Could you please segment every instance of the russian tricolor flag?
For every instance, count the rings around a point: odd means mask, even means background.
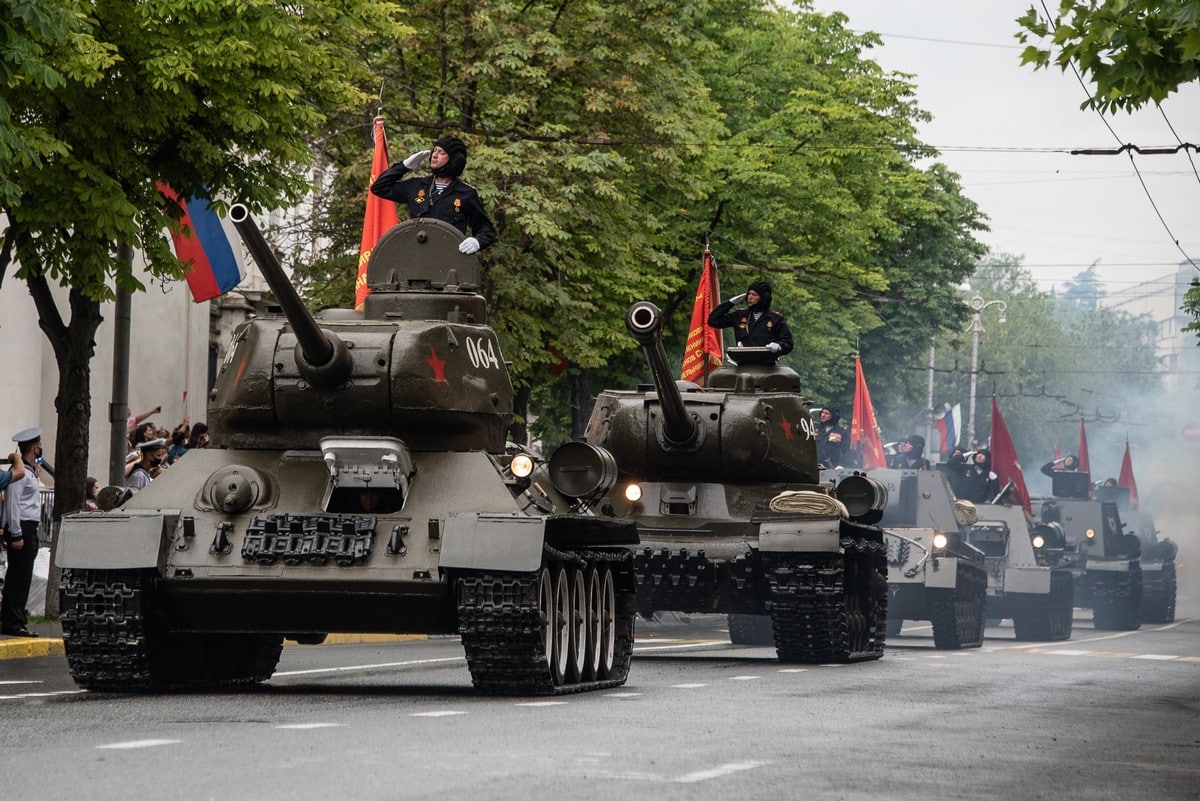
[[[189,201],[182,200],[172,188],[160,182],[157,186],[162,194],[178,203],[183,211],[179,231],[171,230],[171,236],[178,259],[192,266],[184,275],[196,303],[219,297],[237,286],[244,276],[220,219],[205,199],[193,198]]]
[[[938,432],[940,439],[938,451],[944,453],[953,450],[958,443],[959,435],[959,425],[958,421],[961,417],[961,407],[957,403],[953,408],[947,403],[934,413],[934,428]]]

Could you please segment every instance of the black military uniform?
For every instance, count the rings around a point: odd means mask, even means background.
[[[455,137],[445,137],[434,141],[435,145],[446,151],[449,156],[449,163],[430,177],[404,178],[411,170],[399,161],[379,176],[369,190],[381,198],[407,204],[411,218],[433,218],[449,223],[465,234],[469,233],[478,240],[481,251],[496,241],[496,232],[474,187],[459,178],[466,164],[466,146]],[[437,183],[437,177],[450,177],[452,182],[440,188]]]
[[[794,346],[790,330],[783,315],[770,309],[772,294],[770,286],[766,281],[756,281],[747,288],[759,294],[759,303],[744,310],[732,311],[733,300],[724,301],[715,308],[707,321],[709,326],[716,328],[733,327],[738,346],[751,346],[764,347],[774,342],[780,345],[779,355],[784,355],[792,351]]]

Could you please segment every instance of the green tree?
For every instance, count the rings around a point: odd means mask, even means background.
[[[1080,418],[1092,424],[1119,421],[1134,400],[1159,387],[1153,323],[1148,320],[1103,307],[1093,309],[1053,297],[1038,288],[1031,273],[1013,255],[995,254],[984,259],[971,280],[971,290],[987,300],[1003,300],[1006,304],[1004,323],[992,309],[985,312],[980,340],[975,429],[977,440],[985,443],[991,429],[988,414],[990,398],[995,393],[1027,475],[1035,475],[1037,466],[1050,459],[1057,441],[1068,453],[1076,448]],[[971,360],[971,338],[963,332],[938,338],[935,401],[952,399],[962,403],[966,418]]]
[[[4,142],[27,143],[15,148],[2,210],[8,221],[0,251],[2,273],[15,257],[37,307],[40,325],[54,351],[59,368],[57,438],[57,514],[80,508],[87,461],[91,407],[90,366],[102,300],[113,296],[114,285],[141,290],[128,261],[116,258],[120,250],[141,249],[152,275],[178,278],[183,267],[169,249],[164,232],[170,221],[155,182],[164,181],[185,196],[236,197],[259,209],[300,199],[306,189],[307,175],[299,166],[312,158],[311,140],[325,128],[327,110],[363,105],[365,98],[355,87],[372,82],[362,65],[370,60],[373,37],[401,36],[396,5],[365,0],[320,0],[302,5],[257,0],[72,2],[46,0],[36,3],[10,3],[24,40],[6,39],[5,63],[37,64],[33,79],[6,76],[4,100],[12,115],[4,124]],[[65,319],[50,293],[50,280],[69,286],[69,318]],[[15,60],[8,48],[12,41],[26,61]],[[64,35],[79,48],[63,45]]]
[[[1021,60],[1042,69],[1053,63],[1065,70],[1073,65],[1095,84],[1095,91],[1083,107],[1094,106],[1102,111],[1135,110],[1151,102],[1158,104],[1182,85],[1200,79],[1200,2],[1195,0],[1059,0],[1057,11],[1051,15],[1034,6],[1017,20],[1022,29],[1017,36],[1023,44],[1035,39],[1043,44],[1027,44]]]

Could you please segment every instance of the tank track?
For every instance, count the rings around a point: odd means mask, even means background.
[[[1143,590],[1139,613],[1140,621],[1146,623],[1174,623],[1176,610],[1177,582],[1175,562],[1163,562],[1161,570],[1154,573],[1143,573]]]
[[[1069,570],[1054,570],[1051,574],[1051,586],[1049,595],[1020,594],[1013,612],[1014,638],[1019,641],[1057,641],[1069,639],[1072,633],[1074,608],[1073,591],[1073,577]]]
[[[944,650],[955,650],[980,647],[984,637],[987,576],[983,569],[961,562],[957,564],[955,588],[934,588],[928,590],[928,608],[932,625],[935,647]]]
[[[167,690],[207,690],[248,686],[271,677],[282,651],[282,636],[263,634],[172,632],[155,610],[155,572],[150,570],[111,571],[64,569],[60,589],[64,646],[70,672],[77,685],[87,690],[137,693]]]
[[[762,556],[770,593],[770,602],[777,653],[781,661],[800,663],[843,663],[874,660],[882,657],[886,637],[887,597],[886,570],[886,547],[881,538],[878,542],[860,538],[842,538],[842,554],[816,553],[769,553]]]
[[[626,683],[633,650],[636,593],[632,557],[627,551],[579,550],[565,554],[566,560],[549,557],[543,562],[554,569],[571,563],[612,570],[614,582],[616,635],[612,669],[605,677],[556,683],[550,671],[542,636],[542,623],[538,605],[538,574],[480,572],[457,577],[456,588],[459,628],[474,686],[481,692],[493,695],[557,695],[616,687]]]
[[[1142,579],[1140,565],[1134,564],[1128,573],[1114,573],[1091,571],[1085,574],[1085,580],[1090,586],[1090,595],[1093,612],[1094,628],[1098,630],[1137,630],[1140,626],[1139,611],[1142,599]]]

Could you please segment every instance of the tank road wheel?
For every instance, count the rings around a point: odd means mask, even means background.
[[[601,578],[599,572],[593,567],[589,567],[586,571],[586,604],[585,611],[586,633],[586,655],[584,680],[593,680],[600,677],[601,638],[600,608],[601,604]]]
[[[612,673],[615,667],[616,655],[616,613],[615,584],[611,570],[605,568],[602,572],[602,578],[600,583],[599,634],[599,678],[606,678]]]
[[[581,681],[585,679],[587,663],[587,589],[583,570],[574,567],[569,574],[570,613],[569,622],[570,645],[569,650],[569,671],[573,680]]]
[[[636,593],[632,562],[627,550],[587,550],[565,553],[548,550],[542,568],[536,573],[471,572],[458,575],[455,582],[458,613],[458,625],[474,686],[485,693],[508,695],[534,695],[557,694],[617,686],[626,680],[632,653]]]
[[[1135,630],[1140,628],[1139,610],[1141,604],[1142,588],[1140,566],[1133,565],[1128,573],[1111,573],[1096,571],[1090,571],[1085,578],[1092,586],[1093,621],[1095,630]]]
[[[986,574],[981,570],[959,561],[956,576],[956,585],[954,589],[933,589],[928,591],[928,604],[936,649],[955,650],[982,646],[985,622],[984,606],[986,601]]]
[[[1074,610],[1072,573],[1066,570],[1054,570],[1051,575],[1051,589],[1049,595],[1024,595],[1014,608],[1013,619],[1014,636],[1017,641],[1057,641],[1069,639],[1072,633]]]
[[[735,613],[729,613],[727,619],[729,637],[732,644],[761,646],[775,644],[772,620],[769,615],[759,615]]]

